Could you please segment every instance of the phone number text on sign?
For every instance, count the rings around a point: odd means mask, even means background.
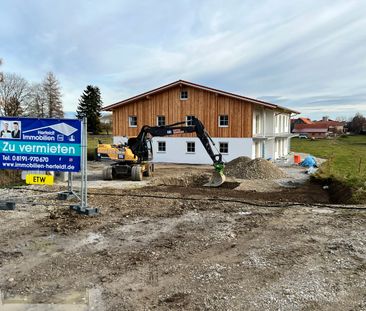
[[[12,161],[26,161],[43,163],[47,163],[49,162],[49,158],[47,157],[27,156],[21,155],[23,156],[17,155],[13,155],[11,158]],[[10,157],[10,156],[7,156],[3,155],[3,160],[8,160]]]

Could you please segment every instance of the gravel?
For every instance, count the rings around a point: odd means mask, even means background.
[[[275,179],[287,177],[284,171],[283,171],[274,164],[266,160],[259,158],[252,160],[247,157],[239,157],[226,164],[225,169],[225,174],[230,177],[234,177],[242,179]]]

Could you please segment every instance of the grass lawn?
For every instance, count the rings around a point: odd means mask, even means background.
[[[365,184],[366,178],[366,136],[361,135],[357,136],[350,136],[340,137],[336,139],[320,139],[314,140],[293,138],[291,141],[291,149],[295,152],[300,152],[309,153],[317,157],[327,158],[328,160],[321,168],[320,173],[321,177],[333,177],[339,180],[343,181],[352,186],[366,188]]]
[[[94,149],[97,147],[99,139],[102,143],[111,144],[112,144],[112,135],[103,134],[99,135],[93,135],[89,134],[88,137],[88,149]]]

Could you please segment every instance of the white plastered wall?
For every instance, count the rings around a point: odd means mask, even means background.
[[[273,159],[275,158],[274,149],[275,146],[274,145],[275,140],[273,139],[269,139],[264,142],[265,146],[264,158],[267,159]]]
[[[197,137],[154,137],[152,141],[153,143],[153,149],[154,157],[153,162],[158,163],[175,163],[198,164],[212,164],[212,161],[200,141]],[[220,142],[228,143],[229,150],[228,154],[223,154],[223,159],[225,163],[240,156],[247,156],[252,158],[252,150],[253,142],[252,138],[212,138],[216,145],[218,151]],[[187,142],[195,142],[195,153],[187,153]],[[113,139],[113,143],[117,144],[126,142],[126,137],[116,136]],[[166,152],[158,152],[158,141],[162,142],[166,142]],[[213,147],[214,153],[218,152]]]

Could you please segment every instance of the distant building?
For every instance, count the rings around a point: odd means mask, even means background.
[[[291,119],[291,132],[293,132],[293,130],[295,127],[295,125],[300,124],[310,124],[314,123],[308,118],[302,117],[294,119]]]
[[[329,136],[328,127],[329,126],[318,124],[297,124],[294,129],[292,133],[299,134],[303,134],[310,138],[325,138]]]
[[[332,120],[327,117],[323,117],[322,120],[318,121],[314,121],[313,124],[323,125],[328,127],[328,132],[332,135],[339,135],[344,133],[346,128],[347,122],[342,121],[338,121]]]
[[[300,134],[304,134],[311,138],[325,138],[329,136],[335,136],[343,134],[345,131],[346,122],[342,122],[329,119],[328,117],[324,117],[319,121],[309,121],[312,123],[300,123],[294,124],[293,133]]]

